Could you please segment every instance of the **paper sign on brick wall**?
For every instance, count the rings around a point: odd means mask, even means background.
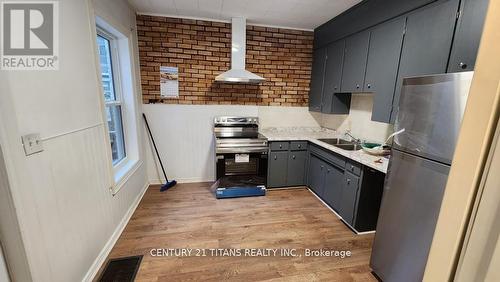
[[[179,87],[178,72],[178,68],[174,67],[160,66],[160,94],[162,98],[179,98]]]

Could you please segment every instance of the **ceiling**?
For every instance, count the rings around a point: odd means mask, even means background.
[[[229,21],[231,17],[246,17],[249,24],[310,30],[315,28],[341,13],[362,0],[129,0],[130,4],[136,8],[137,12],[142,14],[161,15],[176,17],[208,19],[225,21]]]

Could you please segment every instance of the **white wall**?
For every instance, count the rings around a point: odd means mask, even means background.
[[[308,107],[291,107],[269,106],[258,106],[258,113],[260,125],[261,128],[278,127],[319,127],[320,125],[319,121],[320,114],[312,112],[309,112]]]
[[[16,281],[30,281],[31,277],[24,245],[21,236],[21,232],[16,211],[14,206],[5,163],[1,146],[0,147],[0,244],[0,248],[3,253],[2,261],[8,254],[9,262],[9,270],[11,274]],[[4,262],[0,262],[0,281],[2,281],[3,272],[6,271],[1,264],[6,262],[4,259]]]
[[[95,48],[93,35],[94,19],[90,1],[74,0],[59,2],[60,16],[60,69],[56,71],[2,71],[0,78],[0,140],[3,150],[12,194],[33,281],[79,281],[93,274],[133,209],[147,183],[145,165],[140,164],[115,197],[110,192],[110,175],[106,151],[109,145],[106,141],[103,117],[100,106],[100,88],[94,54]],[[100,15],[113,20],[112,24],[120,24],[127,30],[135,26],[135,17],[125,0],[102,1],[95,1]],[[44,152],[26,157],[19,141],[22,134],[39,132],[44,140]],[[139,101],[140,91],[136,92]],[[141,160],[144,153],[141,148]]]
[[[213,181],[215,177],[215,159],[213,129],[213,117],[223,115],[256,116],[260,118],[261,127],[320,127],[313,115],[309,113],[306,107],[269,107],[225,105],[180,105],[158,104],[145,104],[142,111],[146,114],[167,172],[167,176],[181,182]],[[161,170],[155,156],[153,157],[154,152],[147,136],[146,142],[150,145],[147,150],[148,168],[148,178],[153,183],[160,183],[164,182]]]
[[[373,104],[373,94],[365,93],[361,94],[353,94],[351,97],[351,106],[349,115],[333,115],[321,114],[320,121],[321,126],[337,130],[342,133],[349,129],[356,138],[364,140],[383,142],[393,131],[393,126],[389,124],[379,122],[371,121],[371,117]]]
[[[215,160],[213,130],[212,132],[213,118],[221,115],[258,116],[257,106],[201,106],[154,104],[143,105],[143,110],[146,115],[167,173],[167,177],[173,178],[181,182],[189,182],[210,181],[214,179],[215,168],[214,164]],[[162,183],[164,178],[155,156],[153,157],[154,152],[148,137],[145,136],[147,144],[148,174],[151,183]]]
[[[357,94],[352,96],[350,115],[331,115],[309,112],[307,107],[246,106],[226,105],[192,105],[158,104],[143,104],[143,110],[147,116],[166,170],[168,177],[183,182],[213,181],[215,177],[215,157],[212,128],[213,117],[223,115],[250,116],[259,116],[261,128],[278,127],[318,127],[322,126],[340,131],[350,130],[355,136],[363,139],[382,142],[393,132],[392,125],[371,121],[373,99],[371,94]],[[164,183],[164,178],[148,136],[144,136],[148,145],[147,152],[148,176],[150,183]]]

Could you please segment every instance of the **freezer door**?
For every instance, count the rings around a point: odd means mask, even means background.
[[[405,128],[405,132],[394,137],[394,148],[444,163],[450,164],[453,155],[472,78],[473,72],[465,72],[409,78],[404,79],[398,114],[395,125],[395,131]]]
[[[449,166],[412,155],[394,150],[387,176],[376,231],[371,258],[370,265],[375,273],[385,282],[399,281],[416,282],[422,280],[426,263],[436,224],[449,170]]]

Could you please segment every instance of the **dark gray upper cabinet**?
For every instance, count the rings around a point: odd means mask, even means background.
[[[340,92],[341,86],[343,62],[344,58],[345,40],[340,40],[327,46],[327,57],[323,87],[323,94],[322,113],[347,114],[349,113],[350,99],[350,95],[336,95],[334,94]]]
[[[272,151],[269,156],[268,181],[268,186],[273,187],[279,187],[286,186],[287,182],[287,169],[288,155],[288,151]]]
[[[351,96],[344,93],[369,92],[374,93],[372,120],[383,122],[394,122],[397,115],[402,82],[405,77],[473,70],[489,0],[366,0],[319,27],[315,29],[313,73],[310,96],[310,110],[336,114],[349,114]],[[338,55],[342,44],[345,44],[343,58]],[[333,89],[339,85],[338,76],[341,76],[340,91]],[[406,24],[403,35],[400,28]]]
[[[341,200],[342,187],[344,180],[344,170],[336,166],[331,165],[327,164],[326,169],[326,173],[324,187],[324,199],[334,210],[339,211]]]
[[[304,185],[305,181],[304,181],[306,161],[307,157],[307,151],[290,151],[288,156],[287,179],[287,186],[293,186]]]
[[[342,75],[341,92],[347,93],[358,92],[363,92],[363,87],[366,67],[369,44],[370,36],[370,31],[365,31],[350,36],[346,38],[344,60]]]
[[[369,0],[363,1],[315,29],[314,34],[314,44],[315,48],[319,48],[349,35],[371,27],[383,22],[401,15],[437,0]]]
[[[312,111],[320,112],[321,110],[322,99],[323,83],[325,67],[326,59],[326,48],[322,48],[314,50],[312,67],[309,97],[309,110]]]
[[[416,11],[411,13],[407,16],[406,33],[404,39],[400,62],[397,82],[393,102],[393,108],[391,116],[391,123],[396,119],[403,78],[412,76],[436,74],[446,72],[448,59],[450,52],[458,7],[459,0],[444,0],[426,6]]]
[[[373,92],[373,99],[372,120],[386,123],[390,122],[390,118],[398,70],[399,62],[403,40],[406,18],[401,17],[377,26],[371,30],[370,42],[364,88],[364,92]]]
[[[341,197],[341,202],[339,212],[341,217],[348,223],[352,226],[354,226],[355,213],[359,187],[359,177],[358,177],[351,173],[346,171],[344,175],[344,184],[342,188]]]
[[[448,72],[473,71],[481,36],[489,0],[462,0],[460,11],[460,16],[455,31],[455,35],[448,68]]]
[[[325,72],[324,85],[324,93],[336,93],[340,92],[341,81],[342,77],[342,69],[344,57],[345,40],[340,40],[329,45],[327,49],[327,60]]]

